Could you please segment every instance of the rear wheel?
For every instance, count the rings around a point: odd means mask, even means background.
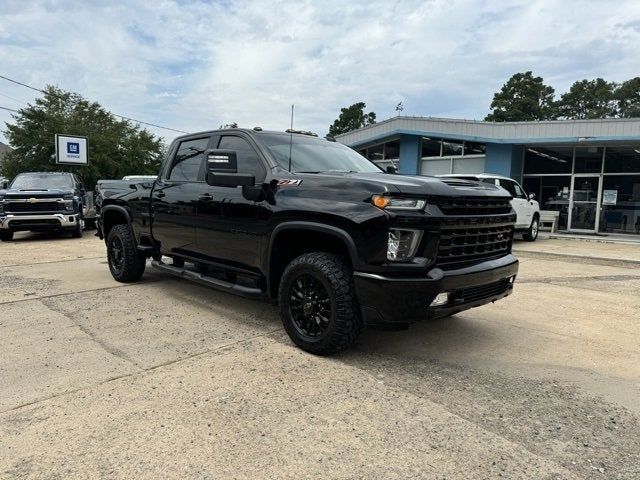
[[[279,288],[279,300],[281,316],[285,330],[296,345],[308,352],[320,355],[327,355],[346,350],[354,344],[361,330],[361,321],[353,281],[353,272],[340,256],[317,252],[302,255],[293,260],[284,271]]]
[[[13,238],[14,231],[3,231],[1,232],[0,233],[0,241],[11,241]]]
[[[527,241],[535,241],[537,238],[539,230],[539,217],[536,215],[533,216],[532,222],[529,228],[526,233],[523,234],[523,238]]]
[[[147,258],[138,251],[133,234],[128,225],[118,224],[112,228],[108,235],[107,248],[108,263],[113,278],[120,282],[134,282],[140,279],[144,272]]]

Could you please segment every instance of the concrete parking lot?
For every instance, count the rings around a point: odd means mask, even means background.
[[[640,346],[638,340],[640,309],[640,246],[554,240],[515,244],[521,263],[515,294],[503,301],[398,332],[365,332],[354,351],[332,358],[314,357],[295,348],[283,332],[275,307],[221,293],[148,270],[139,284],[123,285],[113,281],[106,266],[104,245],[88,231],[82,240],[25,234],[0,246],[0,478],[501,478],[640,478]]]

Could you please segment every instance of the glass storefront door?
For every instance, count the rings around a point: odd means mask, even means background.
[[[599,207],[600,203],[601,179],[601,175],[581,175],[577,174],[572,177],[569,212],[569,230],[595,233],[599,218],[600,211]]]

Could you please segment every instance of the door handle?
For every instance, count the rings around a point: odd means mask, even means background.
[[[162,191],[158,191],[157,193],[156,191],[156,196],[159,198],[165,197],[166,194]]]
[[[200,195],[198,199],[201,201],[206,202],[211,201],[213,200],[213,196],[211,194],[207,193]]]

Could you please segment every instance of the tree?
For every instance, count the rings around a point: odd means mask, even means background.
[[[619,85],[614,94],[617,101],[618,111],[618,116],[625,118],[640,117],[640,77],[636,77],[626,81]]]
[[[341,108],[341,112],[339,116],[329,128],[329,134],[333,136],[361,128],[367,125],[374,124],[376,123],[376,115],[374,112],[364,113],[366,106],[365,102],[359,102],[345,108]]]
[[[523,73],[516,73],[505,83],[499,92],[495,93],[490,107],[492,111],[484,120],[497,122],[510,121],[523,121],[546,120],[555,118],[554,89],[550,86],[544,84],[542,77],[534,77],[531,71]]]
[[[617,113],[615,94],[617,86],[614,82],[608,82],[601,78],[593,80],[586,80],[577,81],[570,87],[569,91],[563,94],[558,103],[558,111],[561,118],[568,119],[591,119],[615,117]]]
[[[36,99],[35,103],[19,110],[13,117],[14,123],[6,123],[5,133],[13,149],[0,167],[0,175],[11,178],[20,173],[28,171],[67,171],[76,173],[82,177],[91,189],[99,178],[114,179],[133,174],[156,174],[165,150],[161,140],[148,131],[128,121],[120,120],[104,109],[97,103],[88,101],[78,94],[65,91],[53,86],[47,86],[43,97]],[[89,166],[56,165],[54,156],[55,152],[54,136],[61,133],[88,137]]]

